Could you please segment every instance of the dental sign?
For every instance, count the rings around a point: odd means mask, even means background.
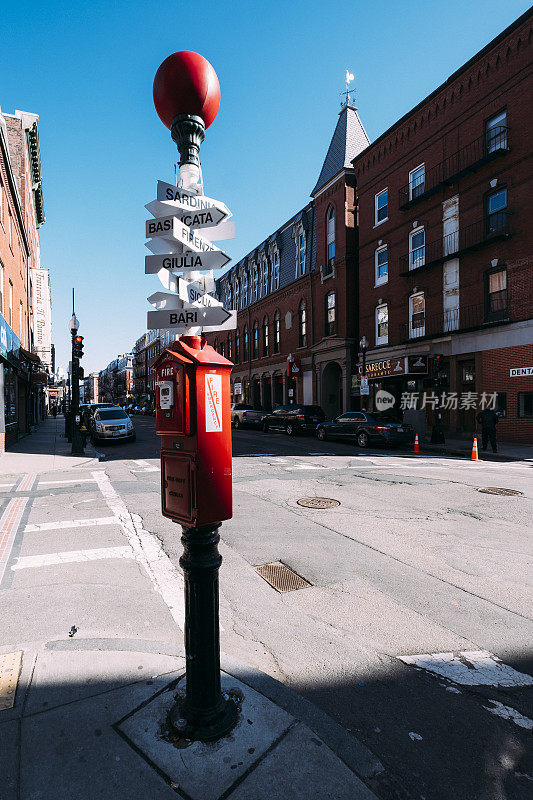
[[[145,257],[145,274],[157,274],[166,291],[153,293],[148,299],[156,310],[148,312],[147,329],[171,329],[178,333],[194,333],[237,328],[237,312],[225,309],[217,298],[209,293],[215,289],[213,270],[223,268],[230,260],[229,256],[213,242],[235,237],[235,230],[228,207],[222,202],[158,180],[156,198],[145,206],[153,217],[145,222],[146,245],[152,254]],[[213,399],[212,411],[216,415],[218,407]]]

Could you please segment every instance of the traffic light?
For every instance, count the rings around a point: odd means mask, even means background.
[[[78,336],[74,337],[73,356],[79,360],[83,357],[83,336]]]

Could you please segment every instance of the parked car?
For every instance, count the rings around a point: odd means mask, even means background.
[[[300,405],[293,404],[279,406],[271,413],[265,414],[262,420],[262,431],[277,430],[283,431],[288,435],[294,435],[300,432],[314,432],[318,424],[325,421],[326,415],[320,406],[310,405]]]
[[[116,439],[127,439],[131,441],[135,441],[136,437],[133,424],[129,416],[121,409],[117,407],[97,408],[92,417],[90,423],[90,428],[91,436],[94,441]]]
[[[96,410],[100,408],[118,408],[114,403],[92,403],[88,404],[82,416],[82,420],[84,423],[87,430],[90,430],[90,422]]]
[[[415,435],[413,427],[409,424],[365,412],[347,412],[340,415],[331,422],[323,422],[316,428],[316,435],[319,440],[334,439],[348,441],[356,441],[359,447],[364,448],[373,442],[390,445],[397,444],[408,444],[414,442]]]
[[[242,415],[244,411],[253,410],[253,406],[243,403],[231,403],[230,409],[231,413],[231,422],[233,427],[239,428],[242,422]]]

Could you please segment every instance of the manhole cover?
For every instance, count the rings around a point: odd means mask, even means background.
[[[340,501],[333,499],[327,498],[313,497],[308,498],[304,498],[297,500],[297,504],[304,507],[308,508],[317,509],[327,509],[336,507],[340,505]]]
[[[281,562],[271,563],[255,567],[258,574],[280,593],[291,591],[308,587],[312,585]]]
[[[482,493],[486,493],[495,495],[514,496],[523,496],[523,493],[517,490],[495,487],[485,487],[477,490]]]

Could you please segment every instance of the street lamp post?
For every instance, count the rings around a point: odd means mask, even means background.
[[[74,311],[74,289],[73,292],[73,313],[69,323],[69,328],[71,335],[71,384],[72,400],[69,413],[70,417],[70,440],[72,443],[71,455],[84,455],[84,450],[83,439],[77,419],[79,412],[79,402],[80,398],[79,387],[79,362],[76,345],[76,338],[79,327],[79,323]]]
[[[366,378],[366,354],[369,344],[366,336],[363,336],[360,341],[359,345],[362,356],[362,377]],[[362,411],[366,411],[365,407],[366,403],[362,398],[365,396],[361,394],[361,407]]]
[[[220,672],[219,614],[219,591],[218,574],[222,559],[218,550],[220,521],[213,524],[194,527],[182,525],[182,542],[184,550],[179,562],[184,572],[185,594],[185,620],[184,631],[186,658],[186,691],[184,699],[178,696],[169,714],[169,721],[181,737],[205,741],[215,740],[229,732],[237,724],[238,710],[235,698],[222,694]],[[199,148],[205,136],[205,131],[217,114],[220,101],[220,89],[217,76],[212,66],[201,55],[188,51],[181,51],[170,56],[160,65],[154,80],[153,94],[156,111],[163,122],[170,130],[181,156],[179,164],[180,186],[191,193],[199,192],[200,167]],[[197,347],[200,340],[196,335],[181,336],[181,342],[192,348]]]

